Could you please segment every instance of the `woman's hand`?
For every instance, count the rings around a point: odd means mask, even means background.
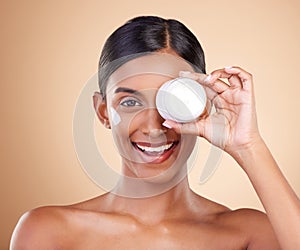
[[[199,81],[205,88],[208,98],[216,107],[216,113],[202,117],[196,122],[182,124],[167,120],[166,123],[170,126],[178,133],[185,133],[198,135],[203,137],[215,145],[222,148],[236,159],[238,163],[246,172],[255,190],[263,205],[278,241],[282,249],[300,249],[300,204],[299,199],[281,172],[271,153],[260,136],[257,125],[252,77],[249,73],[238,67],[233,67],[216,70],[208,77],[202,74],[189,73],[183,72],[182,76],[192,78]],[[224,78],[228,80],[229,85],[219,79]]]
[[[216,107],[216,112],[210,115],[204,116],[195,122],[185,123],[178,123],[168,120],[165,123],[174,129],[176,132],[184,134],[194,134],[203,137],[213,144],[223,149],[231,155],[241,149],[246,149],[258,140],[260,140],[260,137],[257,125],[253,87],[252,75],[239,67],[228,67],[214,71],[208,76],[196,73],[181,72],[181,76],[188,77],[196,80],[203,85],[206,91],[208,99]],[[224,82],[219,78],[227,79],[229,84]]]

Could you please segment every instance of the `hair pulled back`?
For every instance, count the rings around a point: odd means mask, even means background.
[[[196,72],[206,73],[204,53],[202,48],[199,42],[192,32],[182,23],[173,19],[165,19],[155,16],[141,16],[133,18],[117,29],[109,36],[105,43],[100,57],[99,64],[98,76],[100,92],[104,97],[106,93],[106,83],[110,75],[119,67],[130,60],[138,57],[146,53],[157,52],[167,49],[172,50],[188,62],[189,62]]]

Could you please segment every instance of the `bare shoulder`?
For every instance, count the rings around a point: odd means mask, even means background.
[[[106,217],[99,209],[99,204],[101,204],[102,197],[98,195],[98,197],[75,204],[64,206],[49,206],[39,207],[31,210],[22,215],[17,224],[12,235],[10,250],[19,249],[59,249],[70,242],[73,242],[76,237],[81,235],[95,221],[100,219],[100,221],[107,221]]]
[[[17,224],[14,230],[11,241],[10,249],[43,249],[54,248],[53,243],[57,241],[62,236],[62,232],[57,229],[61,229],[60,224],[64,223],[64,214],[62,211],[63,207],[48,206],[46,207],[41,207],[33,209],[29,211],[22,215]]]
[[[249,239],[249,244],[248,249],[280,249],[279,244],[276,238],[275,234],[268,218],[265,213],[258,210],[252,209],[248,209],[245,208],[241,209],[234,210],[221,214],[221,219],[224,223],[229,224],[236,227],[247,235]]]
[[[215,226],[219,233],[223,228],[224,232],[224,235],[232,231],[232,239],[234,238],[238,241],[244,239],[245,246],[246,244],[248,249],[280,249],[278,241],[268,218],[266,214],[258,210],[245,208],[233,210],[221,204],[215,202],[211,200],[201,197],[196,196],[196,207],[201,208],[201,205],[203,205],[202,209],[196,212],[201,215],[201,211],[204,211],[204,217],[200,215],[199,220],[200,222],[204,220]]]

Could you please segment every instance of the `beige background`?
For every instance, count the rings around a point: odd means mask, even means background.
[[[72,135],[72,116],[77,97],[85,83],[96,71],[101,48],[105,40],[112,31],[130,18],[142,14],[150,14],[179,19],[189,27],[199,39],[206,52],[208,71],[224,66],[239,65],[251,72],[254,76],[260,129],[265,139],[289,181],[300,196],[300,180],[299,160],[300,138],[299,133],[300,121],[299,117],[300,97],[299,67],[300,49],[300,5],[298,0],[206,1],[193,0],[177,1],[106,1],[63,1],[1,1],[0,23],[1,27],[1,106],[1,154],[0,195],[1,199],[0,214],[0,249],[7,249],[10,236],[18,219],[25,211],[38,206],[53,204],[67,204],[83,200],[100,194],[104,192],[92,182],[82,170],[75,153]],[[205,185],[198,185],[199,169],[195,168],[191,174],[192,187],[201,194],[235,209],[241,207],[262,208],[246,176],[229,156],[223,155],[221,164],[214,176]],[[200,153],[199,162],[205,155],[205,150]],[[110,138],[105,130],[102,138]],[[112,156],[106,155],[108,161],[113,160]]]

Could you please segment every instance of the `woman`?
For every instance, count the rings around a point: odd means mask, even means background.
[[[111,130],[122,159],[122,170],[123,176],[114,190],[91,200],[68,206],[55,206],[38,208],[28,212],[20,220],[12,236],[11,249],[281,249],[298,249],[300,245],[300,204],[298,198],[285,179],[259,133],[256,120],[252,76],[240,67],[228,67],[214,71],[206,76],[203,50],[194,35],[180,22],[151,16],[134,18],[116,30],[107,40],[102,52],[99,65],[99,77],[100,91],[93,96],[94,106],[99,119],[104,126]],[[232,210],[196,194],[190,189],[186,175],[186,161],[192,150],[197,136],[203,137],[214,145],[220,147],[236,160],[249,177],[267,213],[249,209]],[[197,121],[182,124],[169,120],[165,121],[159,114],[155,106],[155,95],[162,84],[178,75],[195,79],[205,88],[209,101],[205,112]],[[209,114],[211,103],[216,107],[217,113]],[[229,85],[223,82],[220,78],[228,79]]]

